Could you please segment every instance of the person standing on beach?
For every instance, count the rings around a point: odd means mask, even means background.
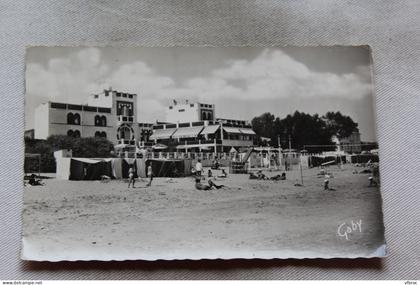
[[[325,175],[324,184],[324,190],[330,190],[329,185],[329,180],[330,176],[329,175]]]
[[[134,170],[131,166],[129,169],[129,180],[128,187],[129,189],[131,184],[132,184],[132,188],[135,188],[134,184],[135,182],[134,174]]]
[[[196,172],[196,176],[199,177],[201,177],[202,172],[203,168],[201,161],[201,159],[198,159],[198,160],[195,167]]]
[[[153,175],[152,164],[151,162],[147,168],[147,177],[149,177],[149,182],[145,185],[148,186],[146,187],[151,186],[153,178]]]

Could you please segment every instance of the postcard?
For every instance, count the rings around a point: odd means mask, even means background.
[[[216,259],[335,258],[382,257],[386,255],[380,186],[379,151],[376,135],[374,93],[371,51],[368,46],[288,47],[31,47],[27,49],[25,79],[25,163],[22,244],[22,259],[35,261]]]

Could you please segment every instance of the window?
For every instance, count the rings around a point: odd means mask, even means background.
[[[67,136],[76,138],[80,138],[80,131],[78,130],[72,131],[74,130],[68,130],[67,132]]]
[[[172,108],[173,110],[173,106],[169,106],[170,111]]]
[[[117,92],[116,95],[117,97],[121,97],[121,93]]]
[[[106,127],[107,125],[107,118],[105,116],[101,116],[100,122],[101,120],[101,126],[102,126]]]
[[[131,99],[133,98],[133,95],[131,94],[127,96]]]
[[[80,105],[69,104],[67,105],[68,109],[75,110],[82,110],[82,106]]]
[[[190,123],[179,123],[179,127],[189,127],[190,125]]]
[[[73,113],[68,113],[67,116],[67,124],[74,124],[74,117]]]
[[[122,97],[127,97],[127,94],[126,93],[122,93]]]
[[[185,109],[179,109],[179,112],[185,112]]]
[[[190,107],[194,107],[194,104],[190,104]]]
[[[75,113],[73,119],[73,124],[78,125],[80,125],[81,121],[80,120],[80,115],[77,113]]]
[[[96,137],[94,138],[105,138],[107,137],[106,132],[102,132],[96,131],[94,136]]]
[[[101,120],[99,115],[96,115],[94,119],[94,125],[96,126],[100,126],[101,124]]]
[[[98,107],[98,112],[105,113],[111,113],[111,108],[108,108]]]
[[[207,113],[206,112],[202,112],[202,120],[207,120]]]
[[[50,108],[62,109],[66,109],[67,107],[67,105],[62,103],[54,103],[52,102],[50,106],[52,107]]]
[[[97,107],[89,106],[83,106],[83,110],[86,111],[97,112]]]
[[[96,100],[99,96],[100,95],[94,95],[94,97]],[[107,93],[105,93],[106,95],[107,97]]]

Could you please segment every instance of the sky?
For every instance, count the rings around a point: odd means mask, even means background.
[[[165,110],[174,99],[181,103],[185,100],[194,101],[216,105],[216,117],[249,120],[266,112],[270,112],[276,116],[283,118],[297,110],[303,112],[322,115],[329,111],[338,111],[350,116],[359,124],[362,140],[367,141],[376,141],[376,132],[374,120],[373,93],[370,52],[366,47],[282,47],[262,48],[240,47],[219,48],[205,47],[172,47],[168,48],[148,47],[125,48],[67,47],[32,47],[27,50],[26,63],[26,82],[25,117],[26,129],[33,128],[34,109],[43,102],[52,101],[79,104],[85,104],[88,96],[109,88],[123,92],[138,94],[138,122],[165,121]]]

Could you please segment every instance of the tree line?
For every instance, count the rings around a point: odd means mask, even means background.
[[[38,140],[29,138],[25,138],[25,153],[35,153],[41,155],[41,172],[55,172],[56,166],[55,159],[53,153],[58,150],[65,149],[71,149],[74,157],[98,158],[111,157],[113,156],[113,144],[105,138],[96,137],[76,138],[63,135],[53,135],[44,140]],[[38,172],[38,161],[35,159],[25,159],[25,172]]]
[[[257,145],[278,147],[280,141],[281,147],[285,149],[289,148],[289,140],[292,148],[300,150],[309,149],[304,146],[313,145],[317,145],[320,147],[311,147],[310,152],[320,152],[326,150],[333,150],[335,145],[332,140],[332,137],[335,136],[339,139],[350,136],[353,132],[358,131],[358,125],[351,117],[344,115],[339,112],[328,112],[322,116],[316,114],[312,115],[302,112],[296,111],[282,119],[268,112],[256,117],[251,120],[251,124],[253,129],[257,135]]]

